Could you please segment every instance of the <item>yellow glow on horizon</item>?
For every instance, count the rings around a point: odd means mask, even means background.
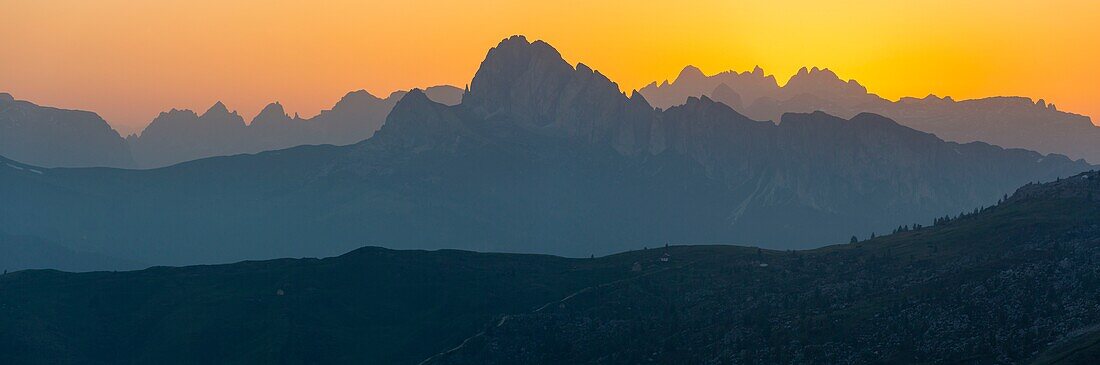
[[[249,118],[269,102],[280,100],[289,110],[309,117],[332,105],[346,92],[363,88],[382,98],[394,90],[443,84],[466,85],[488,49],[507,36],[519,33],[551,43],[571,62],[584,62],[618,82],[625,91],[673,77],[690,63],[711,74],[725,70],[750,70],[757,64],[783,82],[803,66],[827,67],[885,97],[949,95],[959,99],[1001,95],[1023,95],[1056,103],[1062,110],[1100,116],[1100,1],[956,1],[889,2],[865,0],[835,1],[555,1],[551,2],[414,0],[398,2],[334,1],[255,1],[172,0],[152,1],[0,0],[0,90],[40,104],[95,111],[125,132],[141,128],[160,112],[174,107],[202,110],[220,99]]]

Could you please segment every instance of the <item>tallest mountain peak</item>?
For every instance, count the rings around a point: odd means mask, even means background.
[[[501,41],[496,47],[490,49],[479,70],[478,75],[485,71],[508,71],[500,69],[495,69],[491,67],[514,66],[528,66],[533,63],[544,63],[548,66],[561,68],[561,66],[570,67],[568,63],[564,60],[559,52],[547,43],[540,40],[531,42],[521,35],[515,35]],[[487,66],[491,69],[486,70]]]
[[[517,35],[505,39],[489,51],[470,84],[470,91],[464,99],[463,104],[477,106],[490,111],[497,110],[506,105],[518,105],[507,101],[515,99],[522,99],[520,104],[527,103],[536,103],[542,100],[554,100],[542,93],[556,92],[562,83],[570,79],[576,71],[553,47],[542,41],[529,42],[524,36]]]
[[[579,64],[575,67],[565,60],[558,51],[545,42],[537,41],[531,42],[521,36],[514,36],[504,40],[496,47],[490,50],[472,80],[469,91],[461,104],[483,115],[504,118],[516,124],[535,128],[552,127],[566,134],[592,136],[603,135],[612,129],[617,119],[611,115],[623,113],[629,108],[651,108],[645,103],[629,103],[617,85],[599,72],[583,64]]]
[[[554,48],[544,41],[538,40],[532,42],[522,35],[514,35],[503,40],[495,47],[490,50],[490,56],[494,51],[501,52],[523,52],[536,51],[548,56],[552,55],[561,58],[560,54]]]

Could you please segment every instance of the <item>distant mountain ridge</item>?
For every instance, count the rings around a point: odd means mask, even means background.
[[[46,169],[38,173],[0,168],[1,219],[17,233],[74,245],[76,249],[157,264],[179,264],[261,258],[333,255],[368,243],[395,248],[449,248],[587,256],[673,242],[749,243],[778,248],[801,248],[846,241],[853,234],[867,235],[992,203],[1027,182],[1052,180],[1092,168],[1082,161],[979,143],[953,144],[870,113],[844,119],[822,113],[786,114],[779,124],[754,121],[709,98],[690,98],[687,104],[665,110],[654,110],[641,94],[624,95],[610,79],[582,63],[572,67],[549,44],[513,36],[489,51],[458,106],[436,103],[420,90],[411,91],[395,104],[382,128],[368,140],[347,146],[306,146],[256,154],[203,159],[156,170]]]
[[[38,166],[49,167],[82,167],[99,166],[128,167],[134,165],[129,149],[124,140],[101,118],[96,114],[91,112],[39,106],[30,102],[16,99],[10,94],[0,92],[0,155]]]
[[[379,129],[393,106],[407,92],[401,91],[395,92],[385,99],[378,98],[363,90],[347,93],[331,110],[325,110],[315,117],[307,119],[287,115],[281,104],[277,102],[268,105],[246,125],[243,118],[219,102],[201,115],[189,110],[173,110],[161,113],[140,134],[126,137],[138,166],[143,168],[160,167],[201,158],[276,150],[302,145],[332,144],[343,145],[355,143],[368,138]],[[451,86],[435,86],[425,90],[431,99],[451,105],[460,103],[462,90]]]
[[[127,260],[121,260],[99,254],[75,251],[65,246],[33,237],[8,235],[0,230],[0,270],[7,272],[30,269],[49,269],[76,272],[111,270],[136,270],[148,267],[139,263]]]
[[[95,113],[40,106],[27,101],[17,100],[9,94],[0,92],[0,156],[42,167],[85,167],[156,168],[202,158],[276,150],[302,145],[332,144],[337,145],[353,144],[370,137],[381,125],[392,108],[407,92],[398,90],[383,100],[363,90],[347,93],[333,108],[308,119],[288,116],[279,102],[269,104],[247,124],[241,116],[219,101],[200,115],[194,111],[173,109],[161,113],[139,134],[132,134],[123,138]],[[451,86],[441,85],[424,89],[431,99],[449,105],[459,104],[464,90]]]
[[[880,114],[912,128],[934,134],[943,139],[962,143],[980,141],[1010,148],[1022,148],[1045,153],[1059,153],[1075,159],[1083,158],[1093,162],[1100,161],[1100,130],[1088,117],[1060,111],[1052,104],[1021,97],[994,97],[970,100],[956,101],[949,97],[940,98],[932,95],[922,98],[905,97],[895,103],[868,92],[866,87],[853,80],[844,81],[830,69],[802,68],[781,88],[773,75],[767,75],[758,67],[751,72],[727,72],[706,76],[697,67],[687,66],[673,82],[652,83],[639,90],[655,107],[666,108],[684,104],[689,97],[707,96],[721,102],[754,119],[779,121],[783,113],[823,111],[846,119],[863,112]]]

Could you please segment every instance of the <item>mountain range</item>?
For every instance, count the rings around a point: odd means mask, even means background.
[[[308,119],[288,116],[279,102],[269,104],[247,124],[237,112],[230,112],[224,104],[218,102],[201,115],[189,110],[173,110],[159,114],[139,135],[130,135],[126,139],[131,147],[137,166],[141,168],[155,168],[203,158],[283,149],[303,145],[317,145],[322,144],[345,145],[355,143],[368,138],[379,129],[392,108],[407,93],[401,90],[384,99],[376,97],[362,89],[347,94],[329,110],[322,111],[319,115]],[[459,104],[463,90],[450,86],[434,86],[423,91],[433,100],[448,105]]]
[[[412,90],[396,103],[381,129],[367,140],[347,146],[305,146],[256,154],[203,159],[154,170],[83,169],[47,169],[0,160],[0,220],[9,234],[39,238],[77,250],[153,264],[191,264],[280,257],[330,256],[367,244],[398,248],[446,248],[586,256],[679,242],[748,243],[774,248],[806,248],[861,237],[994,203],[1022,184],[1066,177],[1093,167],[1082,161],[979,143],[956,144],[898,124],[887,118],[866,113],[845,119],[819,112],[784,114],[778,124],[753,120],[708,97],[688,99],[684,105],[661,110],[653,108],[641,94],[624,95],[609,78],[583,64],[571,65],[550,45],[518,36],[506,39],[489,51],[459,104],[451,106],[432,101],[424,91]],[[213,115],[228,115],[220,107]]]
[[[10,94],[0,92],[0,154],[19,161],[39,166],[50,167],[132,166],[133,160],[125,140],[101,118],[92,112],[44,107],[27,101],[17,100]]]
[[[194,111],[173,109],[160,114],[141,133],[128,136],[123,143],[104,121],[93,113],[36,106],[28,101],[16,101],[10,94],[0,94],[0,139],[0,154],[19,161],[45,167],[91,167],[156,168],[201,158],[267,151],[303,145],[323,144],[346,145],[365,140],[380,128],[388,113],[406,92],[398,91],[383,99],[360,90],[348,94],[329,110],[309,119],[288,116],[279,102],[269,104],[249,123],[219,102],[200,115]],[[1100,160],[1100,130],[1088,117],[1058,110],[1055,105],[1022,97],[995,97],[957,101],[950,97],[905,97],[895,102],[876,96],[855,80],[844,81],[830,69],[802,68],[781,87],[774,75],[768,75],[759,66],[750,72],[727,71],[709,77],[696,67],[686,66],[673,82],[652,83],[638,90],[651,105],[663,109],[685,104],[689,98],[704,96],[723,103],[752,119],[778,122],[786,112],[807,113],[821,111],[847,119],[865,112],[883,115],[911,128],[930,133],[949,141],[964,143],[980,141],[1008,148],[1018,148],[1065,155],[1074,159]],[[436,86],[423,90],[431,99],[446,105],[458,105],[464,90],[450,86]]]
[[[408,92],[396,91],[383,100],[363,90],[347,93],[331,110],[325,110],[315,117],[306,119],[288,116],[279,102],[270,103],[248,125],[240,115],[218,102],[200,115],[193,111],[172,109],[157,116],[139,135],[133,134],[123,139],[96,113],[39,106],[28,101],[16,100],[10,94],[0,93],[0,154],[14,160],[42,167],[82,167],[157,168],[197,159],[283,149],[296,146],[325,144],[346,145],[365,140],[380,128],[390,110]],[[463,90],[452,86],[434,86],[423,90],[433,100],[450,106],[460,103]]]
[[[0,276],[0,363],[206,363],[210,362],[444,364],[551,364],[664,363],[697,364],[973,363],[1088,364],[1100,351],[1100,296],[1100,225],[1100,173],[1090,172],[1048,183],[1026,185],[1000,204],[860,242],[805,251],[777,251],[741,246],[662,246],[594,258],[581,258],[458,251],[398,251],[370,247],[326,259],[286,259],[122,272],[66,273],[49,270],[21,271]]]
[[[1046,153],[1055,153],[1095,162],[1100,160],[1100,130],[1088,117],[1058,110],[1056,106],[1043,100],[1034,101],[1023,97],[997,97],[957,101],[949,97],[926,96],[922,98],[904,97],[897,101],[891,101],[868,92],[866,87],[854,80],[844,81],[829,69],[802,68],[781,87],[773,75],[767,75],[759,66],[749,73],[730,71],[708,76],[696,67],[685,67],[673,82],[652,83],[639,90],[655,107],[666,108],[686,103],[689,97],[707,96],[721,102],[754,119],[779,121],[783,113],[821,111],[845,118],[868,112],[886,116],[908,127],[931,133],[946,140],[963,143],[980,141],[1009,148],[1021,148]]]

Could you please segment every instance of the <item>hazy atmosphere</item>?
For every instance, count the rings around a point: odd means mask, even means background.
[[[1089,1],[231,1],[0,1],[0,364],[320,364],[499,365],[1005,364],[1100,365],[1100,128],[1090,116],[1100,115],[1100,3]]]
[[[382,97],[395,90],[443,84],[465,86],[487,50],[506,34],[522,34],[554,44],[560,51],[599,69],[627,91],[675,77],[682,67],[691,64],[710,74],[727,70],[748,71],[757,65],[783,82],[803,66],[829,67],[845,79],[855,79],[885,98],[933,94],[961,99],[1001,95],[1023,95],[1056,103],[1060,109],[1086,115],[1100,115],[1100,70],[1094,61],[1100,54],[1100,3],[1086,0],[1022,1],[812,1],[565,1],[543,2],[489,1],[213,1],[209,0],[167,1],[5,1],[0,17],[0,90],[48,105],[96,111],[124,134],[139,131],[160,112],[174,107],[202,110],[219,100],[251,119],[268,102],[280,101],[289,112],[308,117],[328,107],[348,91],[364,89]]]

